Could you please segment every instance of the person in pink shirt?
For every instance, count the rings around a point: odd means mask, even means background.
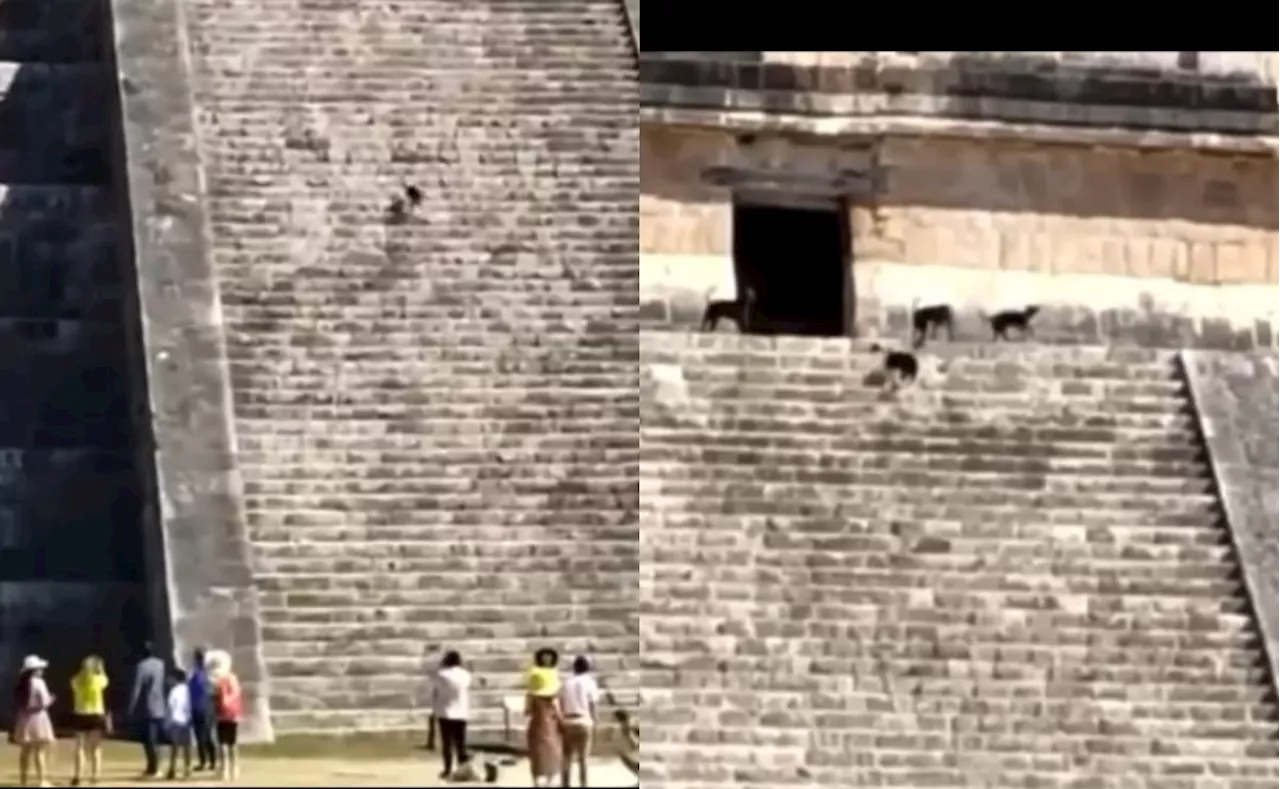
[[[54,699],[43,676],[48,663],[37,655],[28,655],[24,660],[14,692],[13,702],[16,715],[10,740],[19,747],[19,763],[20,785],[28,785],[29,774],[34,766],[36,785],[43,787],[51,786],[48,777],[48,750],[56,740],[49,713]]]

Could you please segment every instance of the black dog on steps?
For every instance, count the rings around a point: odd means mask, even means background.
[[[1012,329],[1016,329],[1020,337],[1027,338],[1034,336],[1031,321],[1041,309],[1037,306],[1028,306],[1021,309],[1002,310],[993,314],[985,316],[991,328],[994,341],[1009,340],[1008,332]]]
[[[919,363],[917,357],[912,353],[884,348],[877,344],[871,346],[872,352],[884,354],[884,369],[887,381],[891,383],[896,387],[916,381],[919,371]]]
[[[947,341],[952,341],[953,337],[954,313],[950,305],[938,304],[917,308],[913,302],[912,313],[913,347],[919,349],[926,340],[935,338],[939,329],[945,330]]]
[[[751,312],[756,300],[755,290],[745,287],[736,300],[731,301],[721,300],[709,302],[704,312],[701,328],[704,332],[714,331],[721,320],[726,319],[733,321],[738,328],[739,333],[744,334],[749,332],[751,324]]]

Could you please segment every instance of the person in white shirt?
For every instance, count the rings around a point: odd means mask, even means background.
[[[449,651],[443,656],[440,666],[435,675],[432,687],[432,709],[441,740],[443,763],[442,779],[454,777],[455,757],[458,767],[466,766],[470,760],[466,739],[470,705],[471,673],[463,666],[459,652]]]
[[[169,766],[167,776],[170,781],[176,778],[177,758],[180,750],[183,757],[184,777],[189,779],[192,774],[191,755],[192,731],[191,725],[192,715],[190,692],[185,672],[180,669],[174,669],[168,679],[169,687],[166,698],[166,716],[165,723],[170,744]]]
[[[590,661],[584,656],[577,656],[573,663],[573,675],[562,684],[559,701],[565,723],[563,773],[563,787],[571,787],[571,768],[575,762],[578,766],[580,782],[583,787],[588,787],[588,762],[597,714],[597,708],[600,692],[598,685],[591,671]]]

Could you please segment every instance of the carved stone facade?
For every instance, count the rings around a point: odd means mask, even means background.
[[[903,331],[906,310],[914,301],[947,302],[958,310],[961,335],[985,331],[976,313],[1014,304],[1041,304],[1044,337],[1065,340],[1130,342],[1160,346],[1270,347],[1275,344],[1277,257],[1275,53],[1253,53],[1227,75],[1140,68],[1100,68],[1087,58],[980,58],[971,53],[755,53],[755,61],[709,61],[691,53],[669,53],[642,62],[641,300],[648,325],[689,325],[709,299],[733,298],[733,205],[747,189],[755,202],[819,196],[837,206],[847,221],[852,330],[863,336]],[[806,276],[802,261],[795,261],[794,276]]]

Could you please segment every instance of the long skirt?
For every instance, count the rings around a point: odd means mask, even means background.
[[[533,774],[537,776],[559,776],[561,772],[564,745],[559,717],[557,713],[554,698],[543,698],[535,697],[532,701],[528,722],[527,735],[527,746]]]

